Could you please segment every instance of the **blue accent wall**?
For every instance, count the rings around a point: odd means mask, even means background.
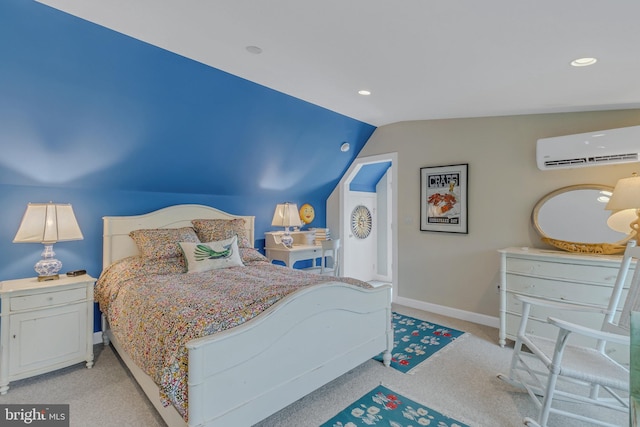
[[[256,246],[263,246],[263,233],[272,229],[270,222],[276,202],[312,203],[317,215],[311,226],[322,227],[326,222],[325,201],[373,132],[375,127],[292,97],[134,39],[32,1],[1,0],[0,9],[0,204],[4,216],[0,224],[0,280],[34,276],[33,265],[39,258],[42,245],[11,243],[28,202],[52,201],[73,204],[85,240],[59,243],[53,247],[65,271],[83,268],[97,278],[101,270],[102,248],[102,216],[139,214],[177,203],[203,203],[237,214],[256,216]],[[338,148],[346,141],[354,148],[345,154]]]

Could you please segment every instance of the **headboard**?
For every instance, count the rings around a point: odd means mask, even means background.
[[[169,228],[192,227],[191,219],[234,219],[241,218],[245,219],[245,226],[250,243],[254,244],[254,216],[239,216],[230,214],[208,206],[191,204],[171,206],[145,214],[133,216],[103,216],[103,269],[120,259],[138,254],[138,250],[134,242],[129,236],[130,231],[140,229]]]

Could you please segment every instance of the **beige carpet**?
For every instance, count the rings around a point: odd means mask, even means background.
[[[69,404],[70,426],[79,427],[165,427],[164,423],[126,368],[121,362],[111,347],[105,347],[101,344],[94,346],[95,364],[91,369],[87,369],[83,363],[32,378],[11,382],[9,392],[0,398],[0,403]]]
[[[430,321],[467,332],[465,337],[451,344],[419,366],[413,374],[404,374],[371,360],[259,423],[258,427],[313,427],[321,424],[380,383],[411,399],[422,403],[435,410],[473,426],[499,427],[520,426],[524,416],[535,416],[536,411],[526,395],[505,384],[495,377],[498,372],[507,372],[511,350],[497,346],[498,330],[487,327],[403,307],[393,307],[397,311],[406,315]],[[8,394],[0,397],[0,403],[70,403],[71,426],[165,426],[111,347],[104,348],[99,344],[96,348],[96,364],[90,371],[79,365],[29,379],[13,382]],[[564,427],[584,427],[583,423],[552,418],[551,426]],[[621,415],[611,420],[627,426],[627,416]]]

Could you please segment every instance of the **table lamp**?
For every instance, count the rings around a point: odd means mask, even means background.
[[[286,202],[281,204],[277,204],[272,221],[272,226],[284,227],[284,234],[281,239],[281,242],[287,247],[291,248],[293,244],[293,238],[290,234],[289,226],[300,227],[302,224],[298,211],[297,204]]]
[[[635,233],[635,237],[638,241],[638,232],[640,228],[640,177],[634,172],[631,177],[620,179],[614,188],[613,193],[605,209],[613,211],[607,221],[608,227],[626,234]]]
[[[42,258],[33,266],[38,275],[38,281],[59,279],[58,273],[62,266],[62,262],[56,259],[53,249],[53,244],[61,241],[82,240],[83,236],[76,219],[71,204],[57,204],[51,203],[29,203],[25,212],[13,243],[42,243],[45,247],[41,254]]]

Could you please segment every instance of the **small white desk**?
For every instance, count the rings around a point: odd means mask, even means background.
[[[308,232],[290,232],[295,241],[292,248],[286,247],[281,241],[282,232],[269,232],[265,233],[265,247],[266,257],[271,261],[277,260],[283,262],[287,267],[292,268],[295,262],[302,260],[312,260],[314,266],[320,266],[315,261],[321,257],[322,249],[321,245],[308,244],[313,241],[313,232]]]
[[[287,267],[293,268],[294,263],[301,260],[312,260],[315,266],[319,266],[315,260],[321,256],[322,248],[321,246],[311,245],[298,245],[294,244],[292,248],[272,248],[266,247],[265,249],[267,258],[271,261],[277,260],[284,262]]]

